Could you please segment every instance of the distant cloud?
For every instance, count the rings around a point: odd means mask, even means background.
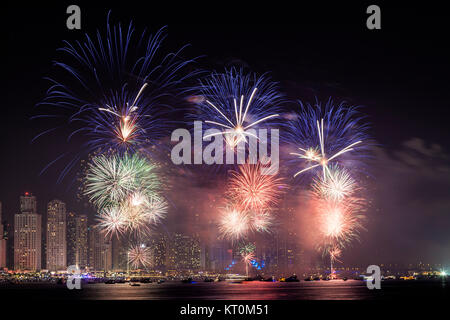
[[[363,244],[361,250],[368,254],[362,253],[371,261],[380,263],[393,261],[404,262],[408,261],[412,263],[416,262],[445,263],[450,267],[450,154],[437,144],[429,144],[419,138],[412,138],[402,143],[398,150],[391,151],[380,149],[375,150],[376,158],[374,169],[375,184],[373,212],[369,213],[370,225],[365,236],[367,243]]]

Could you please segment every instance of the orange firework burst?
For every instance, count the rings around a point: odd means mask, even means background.
[[[269,172],[263,172],[264,168],[259,161],[257,164],[244,164],[239,166],[239,172],[235,171],[231,171],[231,177],[229,181],[229,188],[226,194],[235,202],[240,204],[244,210],[250,209],[255,210],[267,209],[268,207],[272,206],[278,202],[285,186],[282,182],[282,179],[277,177]]]
[[[342,252],[340,248],[336,247],[332,247],[331,249],[330,247],[329,253],[331,261],[332,262],[336,261],[341,262],[338,258],[341,256]]]
[[[316,206],[320,231],[323,237],[323,244],[324,250],[328,251],[328,247],[338,245],[343,248],[348,243],[355,239],[358,239],[360,230],[363,229],[362,221],[364,217],[363,213],[362,200],[357,198],[350,198],[339,201],[335,201],[331,199],[322,198],[317,199]]]

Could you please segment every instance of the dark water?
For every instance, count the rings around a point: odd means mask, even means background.
[[[256,281],[237,284],[223,282],[213,283],[207,283],[201,282],[189,284],[185,284],[178,282],[168,282],[161,284],[154,283],[142,284],[137,287],[133,287],[128,284],[84,284],[81,290],[68,290],[65,285],[37,284],[21,284],[0,286],[0,294],[9,298],[55,299],[70,300],[191,300],[195,299],[202,300],[382,300],[425,299],[450,299],[450,283],[439,281],[383,281],[380,290],[369,290],[364,281],[350,280],[346,281],[336,280],[334,281],[321,281],[292,283],[268,282],[260,282]]]

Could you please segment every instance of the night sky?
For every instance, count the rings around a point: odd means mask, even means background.
[[[450,264],[450,143],[448,126],[450,81],[450,63],[449,34],[442,8],[390,8],[382,6],[382,30],[368,30],[365,25],[367,6],[359,5],[348,9],[327,7],[315,8],[245,8],[180,8],[176,14],[173,8],[148,8],[123,2],[120,7],[111,4],[96,8],[80,4],[82,12],[82,31],[73,31],[66,28],[66,3],[45,7],[10,8],[7,13],[7,56],[4,60],[8,71],[1,78],[7,99],[3,101],[2,124],[2,142],[0,200],[3,205],[3,218],[10,222],[19,209],[19,195],[25,191],[31,191],[38,197],[38,212],[44,215],[46,202],[58,197],[68,204],[68,209],[80,213],[88,210],[84,204],[77,201],[74,189],[56,182],[58,172],[50,171],[40,177],[39,172],[64,149],[77,146],[65,144],[63,138],[50,136],[31,144],[32,138],[47,127],[29,119],[35,112],[34,105],[44,97],[49,84],[43,78],[54,73],[51,61],[61,56],[56,51],[63,41],[81,39],[82,35],[105,27],[107,11],[112,9],[112,21],[126,23],[132,20],[139,31],[145,27],[154,32],[164,25],[168,26],[167,51],[190,43],[185,55],[190,58],[198,57],[198,68],[220,71],[232,65],[245,66],[258,73],[270,72],[271,77],[280,83],[282,90],[291,101],[285,106],[288,111],[298,108],[297,100],[310,101],[332,99],[362,106],[371,124],[371,133],[379,145],[375,151],[376,160],[373,166],[373,206],[369,213],[368,232],[364,232],[359,243],[343,257],[349,262],[424,262]]]

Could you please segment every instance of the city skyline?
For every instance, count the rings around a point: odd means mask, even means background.
[[[13,257],[9,257],[4,265],[12,270],[31,270],[63,271],[70,265],[77,265],[81,269],[101,271],[123,271],[129,269],[124,238],[106,237],[96,228],[94,222],[89,223],[86,215],[78,214],[66,209],[65,203],[57,199],[47,202],[47,211],[44,217],[37,213],[38,198],[32,193],[27,191],[20,196],[18,202],[22,211],[14,216],[18,226],[14,226],[15,234],[21,234],[20,241],[10,236],[8,245],[18,244]],[[225,273],[231,270],[243,272],[240,262],[239,246],[223,239],[200,239],[198,226],[193,225],[192,233],[188,234],[177,232],[176,228],[166,233],[157,232],[144,243],[151,249],[151,267],[142,269],[165,272],[163,274],[175,274],[179,272],[208,272]],[[300,272],[321,266],[326,267],[326,262],[317,255],[313,258],[305,256],[305,251],[298,239],[288,232],[281,237],[277,234],[262,236],[247,240],[256,245],[255,260],[260,262],[251,271],[257,273],[286,274]],[[406,270],[413,267],[422,270],[435,270],[449,267],[444,263],[428,263],[419,257],[414,261],[399,263],[384,261],[380,266],[389,272],[389,268],[396,270]],[[26,261],[21,258],[20,250],[34,253]],[[20,246],[21,241],[28,242],[27,238],[32,240],[31,248]],[[350,265],[339,262],[335,269],[345,270]],[[39,233],[40,229],[41,237],[29,237],[29,233]],[[42,228],[43,218],[47,219],[47,228]],[[5,249],[8,242],[6,239],[2,239]],[[0,256],[8,253],[0,250]],[[215,228],[211,223],[209,228]],[[2,212],[0,204],[0,218]]]

